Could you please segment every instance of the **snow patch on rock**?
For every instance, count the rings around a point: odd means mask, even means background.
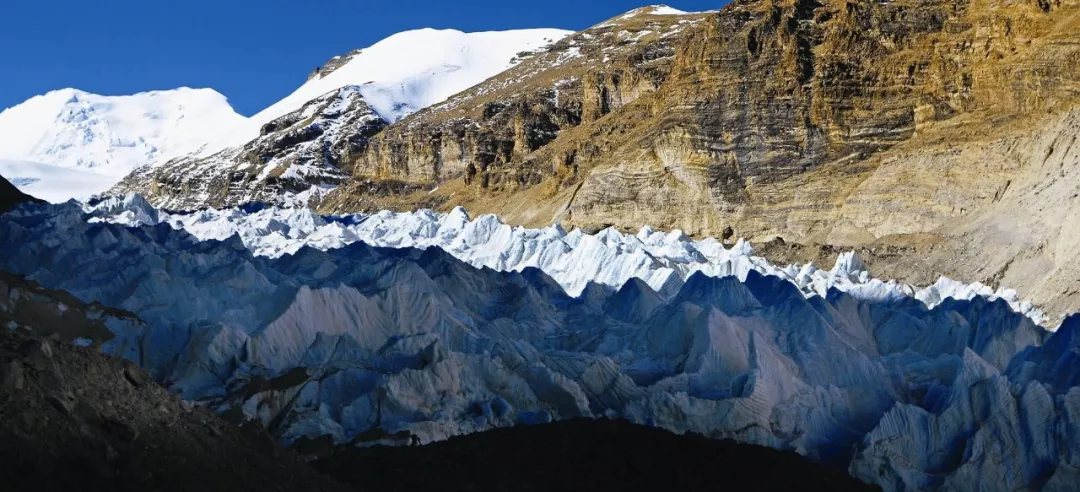
[[[427,28],[401,32],[386,38],[373,45],[350,54],[349,60],[323,76],[318,76],[308,81],[289,95],[250,118],[249,122],[215,142],[200,154],[205,156],[228,147],[240,146],[257,137],[261,126],[300,108],[306,103],[329,92],[351,85],[358,86],[365,101],[386,121],[392,123],[414,112],[439,102],[509,68],[518,53],[533,50],[561,39],[573,32],[556,29],[534,29],[465,33],[457,30]]]

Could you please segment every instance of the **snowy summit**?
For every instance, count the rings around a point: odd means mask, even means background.
[[[151,164],[163,165],[171,159],[188,155],[208,156],[227,148],[241,146],[259,137],[262,126],[301,108],[313,100],[344,87],[356,86],[367,105],[387,122],[392,122],[477,84],[513,65],[519,53],[536,49],[565,37],[571,32],[557,29],[536,29],[470,33],[453,30],[422,29],[397,33],[371,46],[336,58],[291,94],[248,119],[236,113],[222,94],[210,89],[180,89],[146,92],[128,96],[104,96],[73,89],[55,90],[0,112],[0,131],[6,138],[0,142],[0,175],[6,176],[23,191],[55,202],[73,198],[84,199],[109,189],[134,169]]]
[[[357,85],[366,102],[386,121],[392,123],[414,112],[444,100],[497,74],[510,67],[518,53],[536,49],[559,40],[573,32],[556,29],[532,29],[467,33],[451,29],[442,30],[427,28],[396,33],[368,47],[333,59],[314,76],[288,96],[253,116],[248,123],[206,149],[203,156],[227,147],[242,145],[259,136],[261,126],[302,107],[308,102],[343,87]]]
[[[370,47],[333,58],[311,76],[308,81],[290,95],[266,109],[198,153],[138,169],[109,191],[113,194],[140,193],[155,197],[157,205],[187,210],[214,198],[234,205],[254,201],[292,205],[306,202],[313,196],[324,194],[348,178],[347,157],[362,152],[368,140],[396,121],[495,76],[520,60],[524,55],[565,37],[570,32],[552,29],[467,33],[454,30],[421,29],[396,34]],[[159,199],[172,194],[177,200]]]
[[[56,90],[33,98],[0,112],[0,131],[5,137],[0,143],[0,172],[26,192],[54,201],[86,197],[106,190],[134,168],[158,160],[165,160],[197,150],[213,137],[243,122],[245,118],[234,111],[224,96],[211,89],[180,88],[173,90],[146,92],[128,96],[104,96],[73,89]]]

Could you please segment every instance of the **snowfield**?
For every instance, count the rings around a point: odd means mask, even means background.
[[[464,213],[347,218],[323,225],[312,215],[263,223],[266,231],[202,240],[161,221],[179,220],[129,196],[98,203],[89,215],[77,204],[23,205],[0,218],[0,267],[81,298],[138,313],[146,328],[117,324],[101,349],[136,361],[185,398],[219,410],[237,409],[270,425],[283,441],[327,435],[339,442],[425,442],[492,428],[576,417],[617,417],[681,432],[691,431],[797,451],[818,461],[846,467],[853,475],[887,489],[1069,490],[1077,482],[1080,456],[1080,317],[1069,317],[1056,332],[1048,332],[998,298],[944,299],[932,306],[910,295],[862,295],[861,290],[872,283],[848,254],[830,272],[808,276],[833,280],[833,288],[809,296],[790,271],[769,275],[745,249],[711,249],[672,234],[623,236],[515,230],[483,218],[468,222]],[[507,272],[475,267],[438,248],[377,248],[360,241],[324,250],[304,246],[275,258],[254,255],[242,239],[329,226],[357,229],[392,220],[413,220],[420,230],[366,233],[387,241],[435,237],[461,254],[502,244],[498,257],[515,266],[526,258],[564,258],[586,245],[610,255],[599,259],[626,266],[620,256],[663,262],[700,255],[734,274],[713,277],[700,270],[659,291],[635,277],[618,287],[587,282],[576,297],[536,267]],[[120,216],[129,222],[158,223],[132,227],[100,220]]]
[[[5,175],[18,179],[19,189],[55,201],[87,197],[109,190],[134,169],[151,165],[161,166],[178,157],[209,156],[229,148],[241,146],[259,137],[261,126],[301,108],[310,101],[347,86],[358,86],[363,99],[389,123],[447,98],[511,67],[519,53],[535,50],[572,33],[556,29],[537,29],[468,33],[452,30],[423,29],[399,33],[349,55],[349,59],[333,70],[308,81],[286,97],[248,119],[236,113],[224,96],[210,89],[181,88],[119,96],[104,96],[68,88],[34,97],[0,113],[0,159],[8,160]],[[43,165],[74,170],[70,176]],[[11,162],[19,162],[23,170],[14,174]]]
[[[10,160],[0,158],[0,175],[5,177],[22,192],[55,203],[60,203],[71,199],[84,200],[111,187],[116,182],[117,178],[82,169],[30,162]]]
[[[181,89],[146,92],[128,96],[104,96],[73,89],[56,90],[33,98],[0,112],[0,159],[72,170],[71,176],[65,178],[64,172],[46,168],[21,173],[40,179],[42,183],[38,188],[22,188],[29,193],[51,194],[55,199],[80,198],[105,191],[136,167],[197,151],[208,142],[245,121],[244,117],[234,112],[225,97],[211,89]],[[8,165],[4,176],[18,177]]]

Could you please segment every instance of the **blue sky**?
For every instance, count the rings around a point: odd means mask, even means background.
[[[226,95],[239,113],[250,115],[283,97],[303,82],[308,72],[332,56],[372,44],[394,32],[423,27],[450,28],[473,31],[544,27],[579,30],[626,11],[650,3],[646,0],[545,0],[534,2],[499,0],[448,1],[426,0],[367,1],[317,0],[0,0],[0,109],[15,105],[30,97],[58,88],[73,87],[95,93],[114,95],[182,86],[213,88]],[[668,5],[690,11],[716,9],[727,3],[722,0],[672,0]]]

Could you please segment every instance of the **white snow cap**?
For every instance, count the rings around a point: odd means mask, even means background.
[[[207,148],[203,155],[228,147],[241,145],[258,136],[262,125],[299,108],[308,101],[344,86],[357,85],[368,104],[388,122],[394,122],[414,112],[444,100],[509,68],[518,53],[534,50],[564,38],[573,32],[556,29],[532,29],[467,33],[451,29],[441,30],[426,28],[397,33],[355,54],[345,63],[328,74],[311,79],[288,96],[253,116],[249,122]]]
[[[688,13],[688,12],[676,9],[666,5],[655,5],[647,7],[648,13],[654,15],[683,15]]]
[[[684,11],[662,4],[655,4],[634,9],[619,18],[628,18],[638,14],[661,15],[693,15],[714,12],[717,10],[699,11]]]
[[[368,104],[390,123],[468,88],[510,67],[518,53],[537,49],[572,33],[556,29],[536,29],[470,33],[453,30],[420,29],[395,34],[363,50],[328,75],[313,78],[288,96],[249,119],[236,113],[222,94],[210,89],[185,88],[145,92],[127,96],[104,96],[73,89],[56,90],[33,98],[0,113],[0,171],[21,189],[51,201],[82,199],[109,189],[135,168],[149,164],[162,164],[175,157],[192,154],[208,155],[228,147],[243,145],[259,135],[261,125],[301,107],[310,100],[342,87],[356,84]]]
[[[196,151],[209,140],[243,122],[245,118],[234,111],[224,96],[210,89],[179,88],[174,90],[144,92],[128,96],[104,96],[73,89],[56,90],[30,99],[0,113],[0,159],[5,160],[0,171],[28,193],[36,193],[52,201],[84,197],[107,190],[135,167]],[[35,187],[24,183],[39,183]]]

